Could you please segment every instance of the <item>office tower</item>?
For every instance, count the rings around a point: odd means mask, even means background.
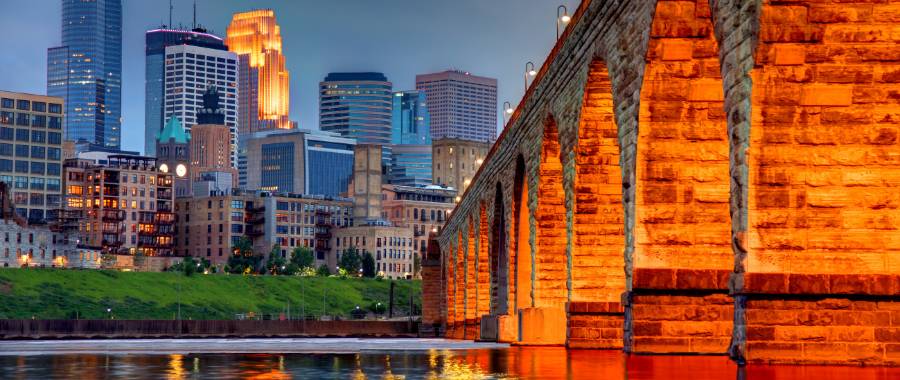
[[[62,31],[61,46],[48,49],[47,95],[63,98],[65,105],[65,140],[83,140],[95,145],[116,149],[120,148],[121,140],[122,9],[120,0],[62,0]]]
[[[203,173],[216,172],[231,173],[232,180],[237,180],[237,170],[232,167],[231,160],[233,149],[231,131],[226,123],[227,111],[221,107],[221,95],[216,87],[208,87],[202,96],[203,105],[197,108],[197,124],[190,130],[190,164],[192,175],[192,181],[198,180]]]
[[[430,118],[426,104],[425,92],[417,91],[394,92],[392,110],[392,138],[391,169],[389,173],[389,182],[396,185],[419,186],[425,186],[432,183],[432,153],[430,129]]]
[[[431,119],[431,132],[433,140],[451,138],[492,143],[496,139],[497,121],[497,79],[476,76],[466,72],[449,70],[442,72],[416,76],[416,89],[425,92]]]
[[[439,140],[434,140],[432,147],[433,151],[433,168],[434,184],[455,188],[462,194],[470,183],[475,174],[482,163],[491,147],[491,143],[457,139],[446,138]]]
[[[239,132],[243,134],[269,129],[290,129],[296,126],[289,120],[290,76],[285,67],[285,57],[282,53],[282,43],[279,26],[276,22],[274,11],[269,8],[234,14],[226,33],[226,43],[231,51],[239,56],[239,71],[238,88],[241,95],[239,107]]]
[[[65,108],[62,98],[0,91],[0,182],[5,182],[11,190],[12,200],[17,214],[31,223],[41,223],[47,220],[56,220],[61,203],[61,176],[63,137],[63,112]]]
[[[101,249],[105,254],[138,255],[150,257],[172,255],[175,216],[173,212],[173,175],[162,171],[154,158],[101,152],[81,152],[78,158],[66,160],[64,167],[66,196],[64,215],[64,226],[71,226],[78,232],[81,245]]]
[[[156,156],[160,171],[164,173],[173,173],[174,187],[176,197],[191,196],[191,182],[193,169],[190,163],[190,154],[189,150],[190,146],[191,136],[185,129],[177,116],[172,115],[157,137]]]
[[[352,139],[344,138],[336,134],[324,132],[304,133],[305,163],[305,189],[304,193],[308,194],[330,196],[335,197],[347,192],[353,169],[354,152],[356,141]]]
[[[277,130],[258,132],[245,136],[242,140],[246,154],[240,158],[240,187],[250,190],[263,190],[284,193],[299,193],[329,196],[336,196],[347,191],[350,178],[352,174],[355,141],[333,133],[296,130],[286,131]]]
[[[378,222],[383,219],[382,214],[382,172],[381,167],[382,147],[378,145],[366,144],[360,144],[356,146],[354,156],[353,177],[354,225],[361,225]]]
[[[189,131],[197,123],[196,114],[200,109],[202,95],[207,88],[217,87],[222,96],[219,100],[221,109],[225,112],[225,124],[229,127],[231,134],[232,146],[236,146],[238,110],[237,67],[237,55],[231,52],[220,37],[208,33],[203,29],[183,30],[163,29],[148,30],[145,34],[146,44],[145,132],[145,152],[149,155],[154,155],[156,139],[165,122],[173,115],[177,115]],[[232,166],[236,166],[236,149],[232,154]]]
[[[358,144],[375,144],[385,146],[391,144],[392,133],[391,128],[392,85],[382,73],[361,72],[359,73],[329,73],[320,84],[320,116],[319,121],[321,130],[338,133],[342,136],[356,139]]]

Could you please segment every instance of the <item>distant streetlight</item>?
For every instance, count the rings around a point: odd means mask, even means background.
[[[567,9],[565,5],[561,5],[557,8],[556,31],[556,37],[558,41],[560,34],[560,25],[567,25],[571,20],[571,18],[568,14]]]
[[[533,77],[537,75],[537,71],[535,70],[535,66],[533,62],[530,61],[526,63],[525,67],[524,78],[525,90],[527,93],[529,77]]]
[[[112,319],[111,310],[111,308],[107,308],[107,312],[108,312],[109,319]]]

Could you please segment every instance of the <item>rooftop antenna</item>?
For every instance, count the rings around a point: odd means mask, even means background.
[[[196,20],[197,14],[196,16],[197,9],[196,5],[196,0],[194,0],[193,5],[193,16],[192,29],[196,29],[197,25]]]
[[[173,7],[172,0],[169,0],[169,27],[172,28],[172,19]]]

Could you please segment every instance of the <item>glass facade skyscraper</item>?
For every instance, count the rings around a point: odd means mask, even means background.
[[[342,136],[356,139],[358,144],[374,144],[386,146],[391,143],[391,127],[392,85],[383,74],[371,72],[361,72],[359,73],[329,73],[320,84],[320,100],[319,121],[321,130],[338,133]]]
[[[389,173],[389,182],[393,184],[411,186],[425,186],[432,183],[432,155],[430,125],[430,117],[426,103],[425,93],[420,91],[405,91],[394,93],[392,108],[392,138],[391,167]]]
[[[331,134],[313,133],[307,133],[304,140],[306,171],[306,186],[305,193],[329,196],[338,196],[348,190],[349,180],[353,173],[353,158],[355,143],[350,139],[341,138]]]
[[[228,126],[236,129],[236,56],[229,52],[222,38],[208,33],[204,29],[182,30],[160,28],[147,31],[145,35],[146,50],[145,93],[145,154],[152,155],[156,150],[156,137],[167,119],[174,113],[189,127],[194,124],[194,109],[200,106],[200,99],[207,83],[211,83],[217,86],[224,95],[220,100],[222,108],[230,112]],[[183,51],[173,52],[172,59],[167,59],[165,50],[169,47],[179,47]],[[217,66],[216,57],[221,57],[227,61],[222,62],[221,75],[216,72]],[[197,61],[195,50],[210,53]],[[206,56],[213,55],[212,63],[198,69],[199,64],[207,63]],[[175,99],[176,94],[182,98],[189,97],[190,99]],[[191,56],[186,57],[186,50],[190,50]],[[231,70],[231,75],[227,75],[227,70]],[[230,66],[227,59],[231,59]],[[208,68],[214,71],[207,72]]]
[[[121,0],[62,0],[62,46],[48,49],[47,95],[63,98],[65,106],[65,136],[67,140],[81,140],[108,148],[119,149],[121,144],[121,79],[122,57],[122,11]]]

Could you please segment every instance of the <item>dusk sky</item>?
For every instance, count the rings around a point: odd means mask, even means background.
[[[318,129],[318,84],[329,71],[382,71],[398,90],[415,89],[415,75],[455,68],[499,79],[498,108],[506,100],[516,105],[522,95],[524,65],[529,60],[540,66],[554,44],[556,6],[564,3],[572,14],[579,4],[579,0],[377,0],[279,1],[197,0],[198,23],[223,38],[232,13],[260,8],[274,8],[283,38],[283,47],[291,77],[291,119],[298,121],[301,128]],[[8,38],[0,39],[0,89],[42,94],[46,93],[46,48],[60,45],[61,3],[57,0],[3,1],[0,17],[0,27]],[[123,118],[122,149],[142,151],[144,123],[144,31],[158,27],[168,19],[168,0],[123,0]],[[192,16],[192,0],[175,0],[174,24],[190,27]]]

